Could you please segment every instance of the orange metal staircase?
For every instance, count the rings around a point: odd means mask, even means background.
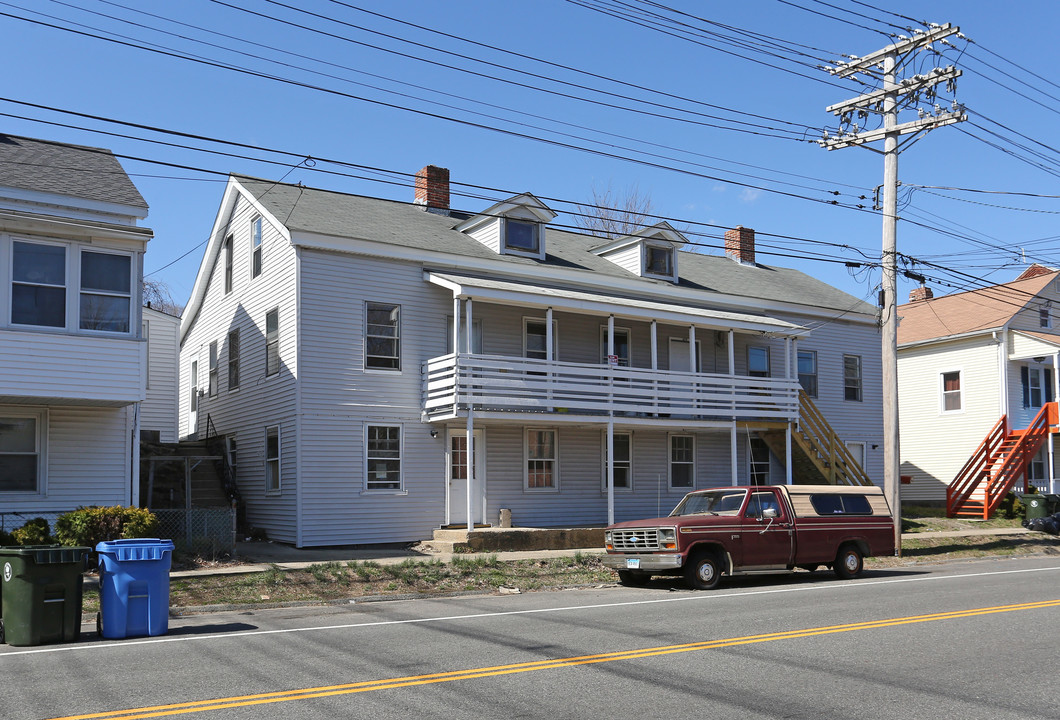
[[[947,489],[947,516],[952,517],[972,517],[988,519],[1021,478],[1026,490],[1028,466],[1058,421],[1057,402],[1050,402],[1045,404],[1026,429],[1009,431],[1007,415],[1002,417],[975,451]]]

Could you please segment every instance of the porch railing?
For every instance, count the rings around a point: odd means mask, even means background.
[[[794,379],[765,378],[658,370],[475,354],[451,354],[427,360],[423,369],[423,408],[429,417],[462,415],[472,403],[476,411],[644,415],[749,420],[793,421],[799,416],[798,381]]]

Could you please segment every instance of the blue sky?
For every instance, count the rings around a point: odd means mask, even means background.
[[[761,263],[798,268],[862,298],[876,297],[881,220],[871,209],[873,188],[883,181],[883,157],[860,147],[828,152],[811,141],[838,122],[824,107],[857,96],[865,87],[834,79],[812,66],[839,53],[863,55],[884,47],[908,18],[957,25],[973,44],[954,37],[942,57],[920,56],[911,65],[918,71],[952,63],[963,69],[955,98],[968,107],[969,122],[935,130],[904,149],[900,159],[901,200],[898,248],[939,293],[1013,279],[1027,261],[1059,265],[1060,154],[1054,149],[1060,111],[1060,89],[1053,77],[1060,6],[1053,0],[1032,0],[1003,6],[982,0],[886,3],[887,12],[853,0],[752,0],[742,3],[541,0],[537,2],[318,0],[184,0],[180,3],[124,0],[18,0],[0,3],[7,76],[0,104],[3,132],[114,149],[152,209],[146,224],[155,230],[144,268],[183,304],[190,292],[228,171],[379,197],[411,201],[409,174],[430,163],[451,169],[455,207],[475,211],[509,194],[531,191],[560,213],[556,224],[574,225],[572,202],[587,202],[594,187],[648,194],[657,213],[688,233],[700,252],[718,253],[722,229],[740,224],[757,229]],[[20,104],[26,103],[254,146],[240,149]],[[916,284],[902,278],[899,299]],[[230,63],[256,74],[224,69]],[[129,45],[153,46],[165,55]]]

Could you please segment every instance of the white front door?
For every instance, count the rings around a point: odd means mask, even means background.
[[[669,370],[679,372],[693,372],[690,362],[689,343],[688,339],[669,338]],[[700,343],[697,339],[696,344],[696,367],[694,372],[699,372],[700,368]]]
[[[448,507],[447,511],[448,525],[467,525],[467,484],[468,476],[467,431],[454,429],[449,431],[447,452],[448,484],[447,499]],[[485,511],[485,465],[484,461],[485,451],[482,430],[475,430],[473,448],[475,464],[474,483],[472,490],[472,514],[474,523],[484,523]]]

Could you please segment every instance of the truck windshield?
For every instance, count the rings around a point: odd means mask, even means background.
[[[746,495],[746,490],[718,490],[686,495],[669,516],[678,516],[700,514],[727,515],[736,515],[742,506]]]

